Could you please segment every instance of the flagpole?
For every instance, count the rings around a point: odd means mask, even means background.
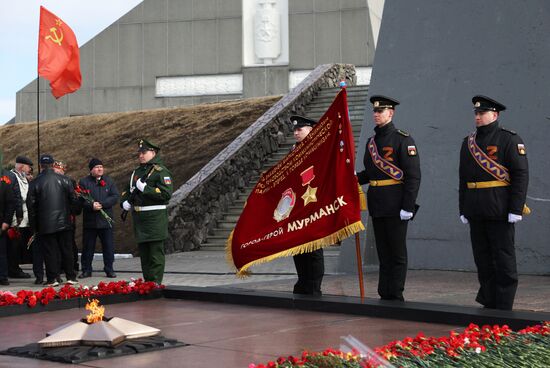
[[[38,173],[40,173],[40,164],[39,166],[40,158],[40,142],[39,117],[39,99],[40,101],[39,94],[39,74],[37,74],[37,153]]]
[[[358,272],[360,291],[360,296],[362,300],[364,297],[364,287],[363,276],[362,261],[360,245],[360,240],[359,235],[357,232],[355,235],[356,250],[357,262]]]
[[[361,300],[363,300],[365,295],[364,294],[364,284],[363,275],[362,262],[359,233],[355,233],[356,254],[357,262],[358,274]],[[345,89],[347,87],[347,83],[344,75],[340,79],[339,85],[341,89]],[[349,119],[349,107],[346,99],[346,108]],[[359,185],[359,189],[361,192],[361,188]],[[355,162],[355,156],[354,159]]]

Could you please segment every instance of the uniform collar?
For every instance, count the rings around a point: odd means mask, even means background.
[[[377,126],[374,129],[376,135],[381,136],[388,134],[396,129],[395,128],[395,127],[392,120],[390,122],[381,127]]]
[[[144,164],[139,165],[145,167],[151,165],[158,164],[162,163],[158,154],[158,152],[151,160]]]
[[[477,135],[485,135],[495,131],[499,128],[498,120],[495,120],[495,121],[487,125],[478,127],[476,128],[477,132]]]

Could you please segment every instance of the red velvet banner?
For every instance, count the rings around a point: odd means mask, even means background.
[[[360,204],[357,181],[354,170],[354,140],[348,114],[346,89],[341,89],[330,107],[305,139],[301,142],[280,162],[262,175],[248,199],[237,224],[227,242],[227,250],[240,275],[246,274],[246,270],[252,265],[269,261],[276,258],[308,252],[331,245],[355,233],[364,229],[360,219]]]

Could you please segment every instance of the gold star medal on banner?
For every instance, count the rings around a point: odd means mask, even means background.
[[[308,185],[308,186],[305,193],[303,194],[301,198],[304,200],[304,207],[308,204],[313,202],[317,202],[316,194],[317,190],[317,188],[312,188],[312,187]]]
[[[301,173],[302,182],[302,186],[307,186],[306,192],[301,196],[304,201],[304,206],[310,203],[317,201],[316,194],[317,188],[312,188],[309,184],[313,181],[315,177],[314,170],[314,166],[312,165]]]

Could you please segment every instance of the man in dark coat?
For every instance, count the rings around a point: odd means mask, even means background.
[[[68,283],[73,284],[77,283],[74,267],[73,252],[71,241],[71,233],[72,225],[70,217],[72,207],[77,205],[76,195],[70,179],[53,171],[54,158],[47,154],[41,156],[40,161],[41,173],[31,182],[27,198],[27,205],[29,213],[29,220],[34,233],[38,235],[40,244],[44,253],[44,259],[46,267],[47,285],[52,286],[58,286],[61,269],[65,271]]]
[[[168,236],[168,223],[167,206],[173,191],[172,176],[170,172],[164,165],[159,154],[160,147],[142,138],[138,145],[138,159],[140,164],[133,172],[130,178],[129,183],[121,197],[121,206],[126,211],[131,211],[133,220],[135,237],[138,244],[143,275],[146,281],[153,281],[157,283],[162,283],[165,265],[164,241]]]
[[[525,205],[529,176],[526,148],[520,136],[513,131],[499,126],[498,119],[501,111],[507,109],[504,105],[486,96],[477,95],[472,98],[475,116],[476,130],[464,139],[461,148],[459,174],[459,208],[461,222],[470,225],[470,234],[474,258],[477,268],[480,287],[475,300],[485,307],[508,310],[512,309],[518,282],[514,243],[515,223],[521,221],[524,209],[528,210]]]
[[[114,181],[109,177],[104,174],[104,167],[102,161],[96,158],[92,158],[89,163],[90,174],[79,181],[79,187],[84,190],[89,191],[89,195],[93,198],[94,202],[83,201],[83,248],[81,260],[82,266],[82,272],[79,278],[84,278],[91,277],[93,272],[92,263],[96,242],[96,238],[99,237],[102,246],[104,269],[107,277],[112,278],[116,277],[113,267],[114,257],[114,247],[113,224],[102,215],[101,210],[113,220],[113,206],[118,202],[119,194]]]
[[[0,148],[0,285],[9,285],[8,276],[7,247],[8,229],[15,211],[15,198],[12,187],[10,178],[2,172],[3,162],[3,154]]]
[[[71,244],[73,251],[73,257],[74,271],[77,272],[79,268],[78,257],[78,249],[75,238],[76,232],[76,216],[80,215],[82,211],[82,205],[79,201],[71,206],[70,220],[72,225],[71,230]],[[53,166],[53,170],[57,173],[68,177],[74,189],[76,190],[77,184],[75,180],[66,174],[67,168],[66,163],[60,160],[56,160]],[[63,281],[60,277],[57,281],[61,283]]]
[[[406,238],[408,221],[412,219],[417,209],[416,200],[421,180],[420,165],[417,148],[413,139],[408,133],[395,127],[393,123],[394,108],[400,103],[392,98],[379,95],[372,95],[370,100],[373,105],[373,118],[375,125],[375,135],[369,138],[364,158],[365,170],[357,174],[360,185],[369,184],[367,196],[368,208],[369,213],[372,218],[377,251],[380,265],[379,274],[378,293],[382,299],[391,300],[404,300],[403,294],[407,270],[407,257]]]

